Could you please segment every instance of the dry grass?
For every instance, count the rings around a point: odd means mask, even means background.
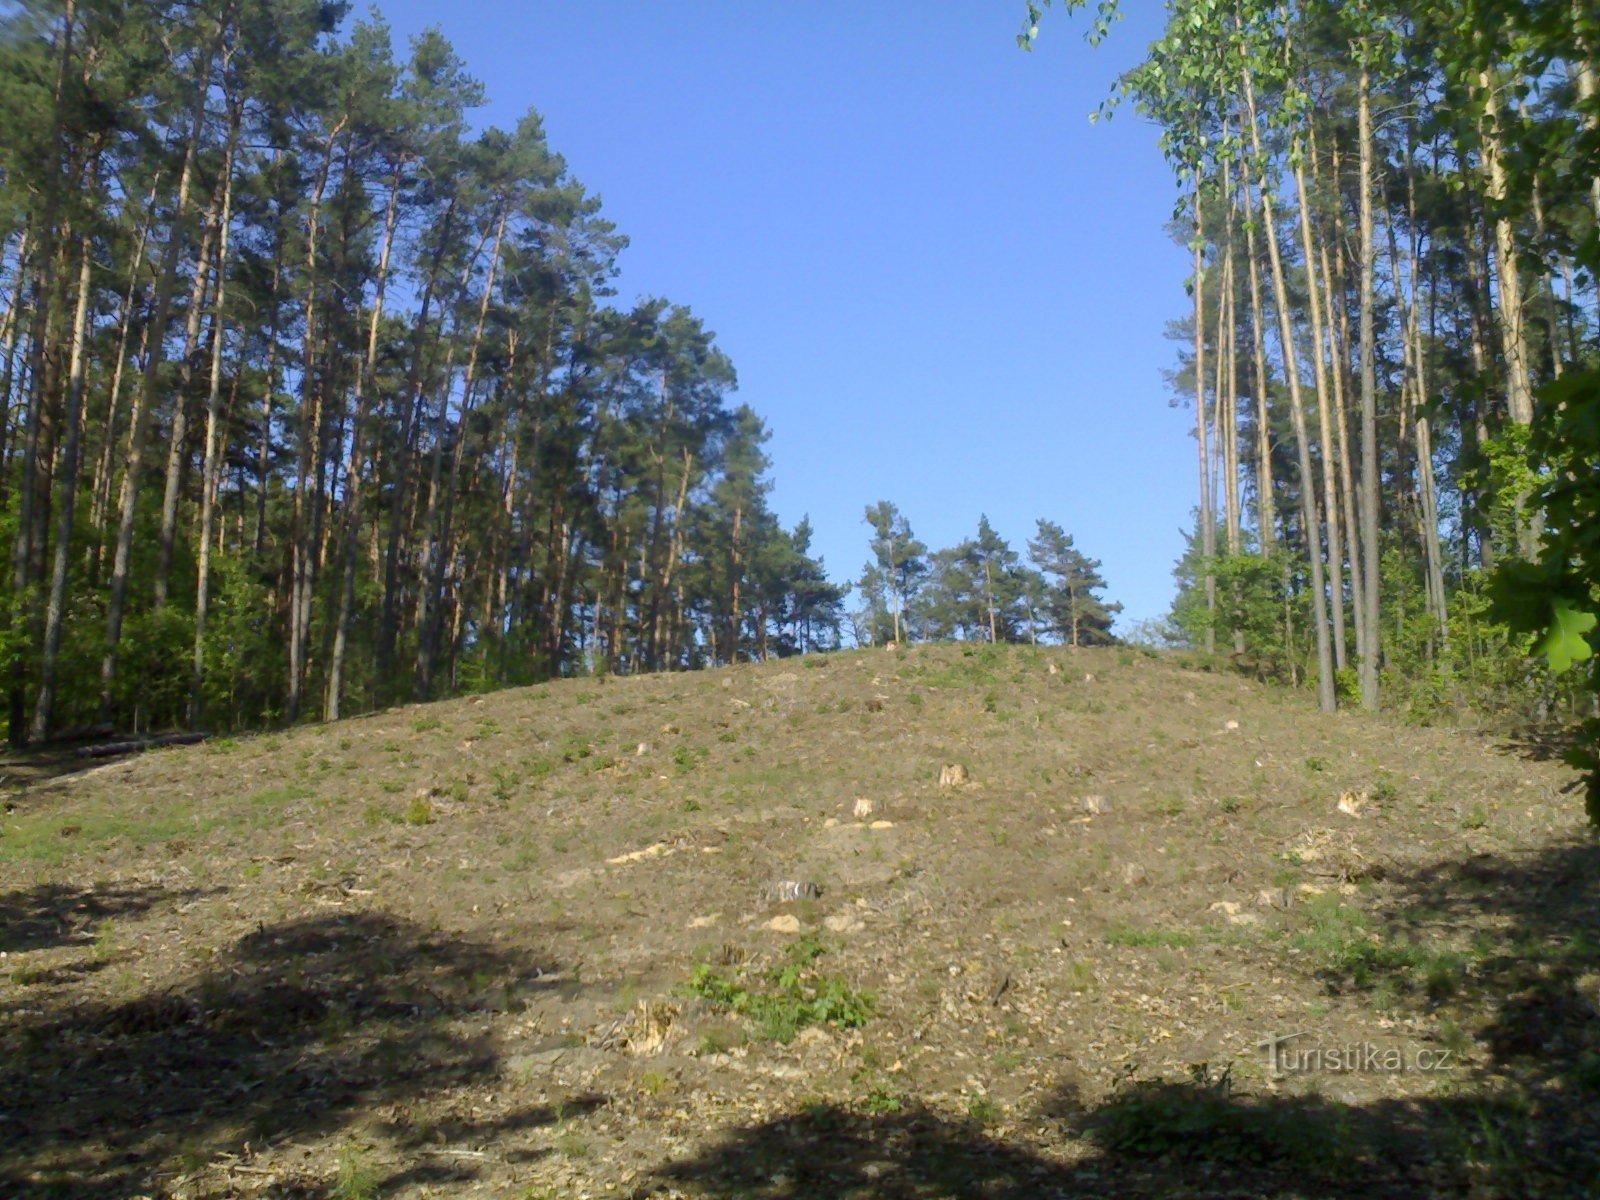
[[[16,793],[0,826],[0,1191],[8,1195],[698,1195],[734,1197],[1135,1195],[1552,1194],[1592,1174],[1600,1080],[1598,864],[1559,766],[1528,761],[1481,738],[1349,714],[1325,721],[1298,697],[1133,652],[943,647],[833,655],[700,674],[555,684],[146,756]],[[1256,1045],[1267,1034],[1306,1031],[1309,1042],[1450,1051],[1450,1072],[1273,1077]],[[1345,792],[1369,797],[1359,819],[1336,811]],[[940,788],[951,763],[969,778]]]

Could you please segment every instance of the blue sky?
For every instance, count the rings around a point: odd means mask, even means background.
[[[1038,516],[1060,521],[1103,570],[1129,621],[1165,612],[1196,486],[1189,415],[1170,409],[1163,371],[1175,358],[1165,323],[1183,312],[1186,254],[1163,231],[1177,194],[1150,127],[1129,110],[1095,126],[1087,117],[1159,29],[1163,5],[1137,3],[1106,44],[1091,50],[1071,21],[1052,13],[1031,56],[1016,48],[1022,0],[936,0],[915,5],[818,0],[807,3],[593,0],[381,0],[399,43],[432,23],[442,28],[490,94],[477,122],[509,127],[531,106],[542,114],[551,143],[628,237],[617,303],[657,294],[691,307],[715,332],[740,373],[739,398],[763,414],[772,432],[773,506],[787,525],[809,513],[831,575],[849,580],[867,557],[866,504],[893,499],[931,548],[961,540],[985,513],[1020,551]]]

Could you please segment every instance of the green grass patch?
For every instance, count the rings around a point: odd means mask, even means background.
[[[31,815],[0,824],[0,861],[54,863],[106,849],[111,844],[120,843],[137,848],[170,842],[181,837],[204,835],[221,824],[216,817],[201,818],[192,812],[173,811],[145,814],[91,811],[68,814]]]
[[[707,963],[696,966],[686,990],[716,1006],[751,1020],[760,1039],[788,1043],[801,1029],[813,1025],[828,1025],[837,1028],[857,1028],[865,1024],[875,1010],[871,996],[850,988],[843,980],[821,974],[814,964],[826,951],[818,942],[808,939],[794,945],[779,966],[763,974],[728,976]]]
[[[1139,948],[1182,948],[1192,946],[1195,941],[1194,935],[1188,931],[1118,925],[1106,930],[1105,939],[1110,945]]]
[[[994,683],[1002,652],[986,646],[980,651],[963,647],[962,657],[952,662],[928,666],[919,673],[921,682],[930,689],[961,689]]]
[[[1111,1097],[1088,1117],[1085,1130],[1090,1140],[1117,1156],[1140,1160],[1195,1161],[1243,1166],[1293,1166],[1323,1180],[1340,1178],[1356,1166],[1350,1129],[1342,1109],[1312,1098],[1286,1101],[1274,1097],[1261,1101],[1233,1094],[1231,1067],[1217,1073],[1204,1064],[1195,1065],[1187,1081],[1125,1080]]]
[[[314,793],[304,785],[286,784],[264,789],[249,796],[244,803],[251,809],[281,809],[294,802],[308,798]]]
[[[1469,957],[1456,951],[1385,937],[1374,930],[1368,916],[1330,896],[1312,897],[1305,907],[1307,925],[1289,939],[1291,948],[1308,959],[1319,973],[1330,981],[1346,982],[1358,989],[1381,988],[1388,994],[1422,991],[1432,1001],[1441,1002],[1458,992],[1468,970]]]

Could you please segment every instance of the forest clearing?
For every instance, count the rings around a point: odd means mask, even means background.
[[[0,1200],[567,1200],[1032,1200],[1036,1197],[1600,1198],[1600,7],[1583,1],[986,0],[942,5],[383,0],[0,0],[0,1104]]]
[[[1574,772],[1505,739],[1351,713],[1329,723],[1307,698],[1142,652],[966,646],[850,652],[691,674],[558,682],[301,729],[160,751],[56,779],[12,798],[4,818],[0,1188],[7,1196],[689,1196],[706,1197],[1576,1195],[1600,1172],[1600,929],[1596,853],[1569,795]],[[1274,1071],[1258,1043],[1291,1033],[1324,1048],[1364,1043],[1435,1070]]]

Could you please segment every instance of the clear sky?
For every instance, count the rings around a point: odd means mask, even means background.
[[[1128,622],[1164,613],[1196,490],[1190,414],[1171,409],[1163,372],[1175,359],[1163,330],[1185,307],[1186,253],[1164,233],[1177,194],[1150,127],[1129,109],[1095,126],[1087,117],[1158,32],[1164,5],[1139,0],[1098,50],[1059,12],[1051,14],[1032,55],[1016,48],[1023,0],[925,0],[921,3],[742,0],[380,0],[399,42],[436,23],[490,93],[478,123],[510,126],[531,106],[542,114],[551,143],[628,237],[617,303],[655,294],[689,306],[712,328],[739,371],[739,393],[770,425],[774,509],[788,526],[809,513],[831,575],[850,580],[868,556],[863,508],[881,498],[896,502],[931,549],[969,536],[984,512],[1020,552],[1038,516],[1058,521],[1098,559]]]

